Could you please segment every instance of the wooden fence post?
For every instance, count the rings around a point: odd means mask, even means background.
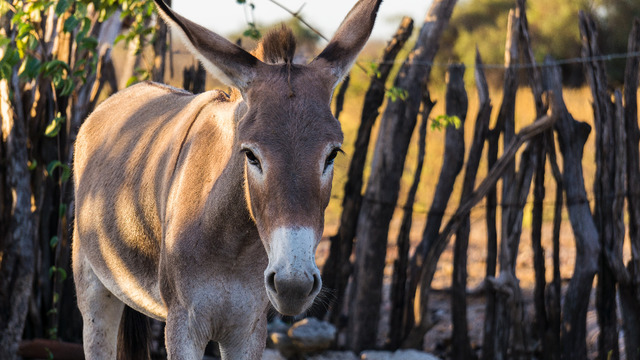
[[[412,300],[420,281],[420,268],[426,262],[439,260],[440,252],[434,258],[429,255],[440,233],[440,229],[446,208],[452,193],[456,179],[462,168],[464,161],[464,120],[466,116],[467,106],[466,92],[464,108],[457,109],[456,93],[464,92],[464,86],[461,71],[452,71],[450,67],[449,78],[447,86],[447,115],[458,116],[462,123],[459,129],[450,126],[446,128],[444,156],[440,173],[421,241],[418,245],[410,261],[408,295]],[[404,347],[421,347],[422,340],[413,329],[409,334],[409,338],[405,340]],[[414,309],[413,301],[409,301],[406,308],[407,318],[411,319],[410,323],[430,324],[429,320],[411,316]],[[420,331],[426,332],[428,325]],[[462,91],[456,89],[460,87]]]
[[[322,275],[324,286],[335,291],[336,300],[331,308],[330,319],[332,323],[338,325],[345,297],[345,291],[352,268],[350,260],[353,248],[353,240],[355,236],[358,216],[362,202],[362,195],[363,175],[372,129],[379,114],[379,109],[385,98],[385,83],[392,69],[394,61],[413,31],[413,22],[412,18],[404,17],[396,33],[385,49],[379,65],[377,74],[372,74],[369,88],[366,93],[361,116],[361,120],[348,173],[348,179],[345,185],[340,224],[337,234],[332,237],[329,255],[323,269]]]
[[[636,57],[628,57],[625,74],[624,95],[625,106],[624,110],[627,141],[627,194],[629,214],[629,237],[631,242],[632,258],[627,265],[627,270],[630,278],[628,283],[622,282],[619,285],[620,302],[623,320],[622,324],[625,335],[625,348],[628,359],[637,358],[640,354],[640,156],[638,146],[640,139],[640,129],[638,128],[637,97],[640,59]],[[634,53],[640,51],[640,20],[636,19],[628,43],[628,52]]]
[[[462,221],[461,226],[456,233],[456,238],[454,250],[454,265],[452,287],[451,308],[453,329],[452,338],[452,359],[469,359],[475,357],[472,350],[468,334],[467,307],[466,295],[468,246],[470,229],[470,217],[468,213]],[[475,73],[476,85],[480,105],[476,119],[473,138],[469,151],[462,188],[460,203],[464,203],[471,195],[475,186],[475,182],[489,125],[492,107],[490,101],[488,87],[482,66],[482,61],[478,50],[476,48],[476,66]]]
[[[553,112],[539,119],[532,124],[520,130],[514,137],[494,166],[465,202],[461,204],[448,221],[431,247],[424,263],[418,270],[420,277],[419,286],[416,290],[415,298],[417,302],[415,311],[419,312],[415,317],[420,320],[415,324],[402,346],[407,347],[415,347],[421,344],[422,339],[429,328],[430,324],[428,317],[428,305],[430,286],[436,270],[437,260],[446,247],[449,240],[462,224],[462,221],[475,205],[485,197],[513,161],[518,150],[524,143],[529,141],[537,135],[549,129],[555,123],[555,116]]]
[[[398,253],[398,257],[394,262],[393,275],[391,289],[391,303],[389,347],[393,349],[398,348],[401,344],[402,339],[404,338],[410,329],[407,321],[405,309],[408,303],[409,297],[407,293],[407,280],[409,260],[410,242],[410,234],[412,223],[413,211],[413,207],[420,182],[426,149],[426,144],[427,126],[429,122],[429,116],[435,104],[431,99],[425,82],[422,104],[423,108],[421,118],[421,123],[419,129],[419,140],[418,142],[419,152],[417,156],[417,164],[412,185],[407,196],[407,200],[404,207],[404,212],[398,237],[396,243]]]
[[[594,60],[601,54],[597,44],[598,36],[594,21],[583,13],[580,13],[580,26],[583,42],[582,55],[590,60],[585,64],[586,76],[592,91],[596,142],[596,174],[594,184],[595,203],[594,216],[601,246],[600,266],[598,274],[596,305],[600,330],[598,345],[599,354],[601,358],[619,359],[617,308],[616,307],[616,283],[628,279],[622,258],[622,243],[624,239],[624,225],[616,227],[616,222],[624,219],[623,210],[624,204],[625,182],[615,181],[621,175],[626,176],[626,153],[626,148],[616,146],[625,143],[624,132],[616,131],[618,121],[623,126],[621,94],[616,105],[611,100],[604,60]]]
[[[497,121],[496,128],[504,132],[503,139],[505,146],[510,142],[514,135],[515,131],[514,115],[515,111],[515,103],[517,88],[517,72],[514,65],[518,63],[519,53],[518,49],[520,28],[520,20],[519,13],[511,9],[509,16],[505,56],[505,70],[503,92],[503,99]],[[485,321],[492,323],[488,326],[490,331],[484,334],[485,339],[484,343],[486,352],[482,357],[486,359],[491,358],[503,359],[506,355],[508,350],[508,340],[510,332],[510,323],[506,307],[506,299],[502,293],[497,292],[489,286],[486,291],[492,292],[490,301],[486,302],[488,307],[490,304],[493,308],[487,310],[492,316]],[[511,163],[506,170],[502,179],[502,204],[501,209],[502,217],[501,244],[505,242],[511,233],[507,220],[511,218],[513,204],[509,203],[508,195],[514,191],[515,181],[515,163]],[[508,257],[501,256],[501,270],[505,264],[503,263]],[[504,247],[502,247],[500,253],[504,253]]]
[[[598,234],[589,205],[584,184],[582,164],[583,148],[591,128],[587,123],[575,121],[567,110],[563,100],[561,75],[559,67],[551,65],[549,57],[545,62],[544,77],[546,86],[552,91],[550,97],[550,105],[558,110],[558,120],[555,126],[563,159],[563,181],[570,221],[575,235],[576,245],[576,261],[573,276],[569,284],[564,302],[562,324],[562,359],[586,358],[586,318],[593,281],[595,275],[598,269],[598,258],[600,250],[598,239]]]
[[[413,51],[403,65],[395,82],[395,86],[406,91],[407,95],[405,100],[399,98],[395,101],[389,102],[382,118],[369,180],[358,220],[356,254],[356,263],[354,267],[353,290],[349,314],[349,349],[356,351],[375,347],[380,309],[382,284],[389,224],[394,212],[408,146],[416,123],[422,96],[422,83],[428,79],[431,67],[424,64],[432,62],[438,49],[441,35],[450,18],[457,0],[435,0],[432,4]]]

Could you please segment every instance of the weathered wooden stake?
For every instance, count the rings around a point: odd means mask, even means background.
[[[379,113],[379,109],[385,98],[385,83],[391,71],[393,62],[411,34],[413,29],[413,22],[412,18],[404,17],[396,33],[385,49],[379,65],[377,74],[372,74],[369,88],[366,93],[361,117],[361,121],[354,147],[354,152],[349,166],[347,183],[345,184],[341,218],[338,233],[331,238],[331,245],[328,258],[324,265],[322,274],[324,286],[335,291],[336,300],[331,307],[330,319],[332,323],[339,325],[339,321],[345,299],[345,290],[352,271],[352,265],[350,261],[357,224],[357,220],[362,201],[363,174],[371,136],[371,132]]]
[[[627,270],[629,274],[629,282],[620,282],[619,291],[623,322],[622,323],[625,335],[625,347],[627,359],[639,358],[640,354],[640,157],[638,145],[640,141],[640,131],[638,127],[637,98],[640,57],[628,57],[626,66],[624,90],[624,99],[625,105],[624,112],[627,141],[627,194],[629,214],[629,236],[631,243],[632,258],[627,265]],[[640,20],[636,19],[628,42],[628,52],[640,52]]]
[[[468,324],[466,313],[467,304],[466,297],[468,244],[470,229],[470,216],[466,215],[462,221],[462,225],[456,233],[456,238],[454,250],[454,266],[451,305],[453,329],[452,344],[452,358],[465,359],[475,358],[475,354],[472,351],[467,328]],[[474,134],[467,161],[460,202],[462,205],[469,197],[473,191],[477,174],[488,129],[492,107],[489,96],[486,78],[482,69],[482,61],[478,50],[476,48],[476,67],[475,71],[476,85],[480,105],[476,119],[474,130]]]
[[[414,49],[401,68],[395,82],[395,86],[406,91],[407,98],[389,102],[382,118],[374,156],[371,166],[371,173],[361,210],[358,218],[356,255],[349,318],[349,349],[356,351],[375,347],[380,309],[382,284],[389,224],[397,203],[400,181],[410,140],[416,123],[422,96],[422,84],[428,80],[431,68],[422,64],[432,62],[439,47],[439,42],[445,27],[448,23],[457,0],[434,0],[419,35]]]
[[[548,58],[545,62],[544,75],[545,85],[551,90],[550,105],[558,110],[558,120],[555,126],[563,159],[563,181],[570,221],[575,235],[576,245],[576,261],[573,276],[569,284],[564,302],[562,324],[562,359],[586,358],[586,318],[593,281],[595,275],[598,269],[598,258],[600,250],[598,239],[598,233],[591,212],[585,190],[582,165],[583,148],[591,128],[587,123],[575,121],[566,109],[562,93],[562,79],[559,67],[551,65],[552,59]]]

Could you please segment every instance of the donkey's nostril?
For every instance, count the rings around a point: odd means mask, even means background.
[[[314,273],[313,276],[313,285],[311,290],[308,296],[310,296],[317,292],[320,288],[322,286],[322,282],[319,275],[316,273]]]
[[[277,290],[275,284],[275,277],[276,273],[275,272],[271,272],[267,277],[267,285],[273,292],[277,293]]]

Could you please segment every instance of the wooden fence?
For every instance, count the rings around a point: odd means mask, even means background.
[[[383,100],[374,97],[379,85],[374,75],[367,95],[365,104],[344,194],[342,217],[337,235],[331,238],[331,249],[323,274],[324,282],[336,291],[337,300],[324,316],[340,327],[342,317],[349,319],[343,328],[347,341],[342,345],[355,351],[376,347],[383,288],[383,280],[390,221],[397,206],[400,180],[413,131],[419,131],[419,152],[414,180],[409,190],[399,233],[391,287],[389,325],[385,346],[389,348],[408,347],[420,348],[433,325],[429,310],[430,291],[438,260],[451,240],[454,250],[451,301],[452,339],[448,354],[453,359],[501,359],[510,358],[587,359],[586,320],[590,297],[597,274],[596,297],[599,329],[598,348],[599,358],[620,358],[619,335],[624,332],[626,358],[635,359],[640,355],[639,318],[640,293],[638,216],[639,146],[637,112],[638,56],[629,56],[623,92],[610,90],[594,23],[586,14],[579,14],[586,77],[593,95],[597,171],[593,188],[595,207],[590,208],[582,170],[583,148],[592,129],[588,124],[574,120],[564,104],[561,71],[551,58],[536,65],[530,39],[524,1],[518,0],[509,17],[503,96],[494,128],[490,128],[492,107],[480,54],[476,56],[475,74],[479,105],[471,145],[465,158],[464,126],[447,128],[443,163],[421,240],[411,256],[409,239],[413,207],[424,159],[426,125],[434,105],[429,93],[428,78],[443,28],[447,23],[456,1],[434,1],[413,50],[402,66],[394,85],[407,91],[407,98],[390,101],[382,114],[369,180],[362,194],[362,174],[373,121]],[[467,264],[471,209],[482,200],[486,199],[487,251],[484,291],[486,306],[482,344],[471,348],[467,315]],[[529,202],[533,202],[531,223],[535,285],[533,296],[535,315],[527,314],[515,267],[523,225],[524,207]],[[575,269],[567,287],[561,286],[559,245],[563,206],[567,208],[576,246]],[[463,83],[464,65],[451,64],[448,71],[446,115],[467,119],[467,95]],[[552,177],[556,185],[552,249],[542,248],[542,220],[546,177]],[[530,124],[516,133],[514,120],[517,87],[529,86],[535,99]],[[443,224],[445,210],[463,166],[462,191],[456,212]],[[390,49],[399,42],[409,23],[405,21],[383,55],[381,66],[394,56]],[[637,21],[629,38],[628,54],[638,54],[640,26]],[[484,179],[476,180],[483,147],[487,146],[489,172]],[[632,259],[623,263],[624,226],[628,225]],[[545,275],[547,265],[553,267],[553,280],[548,284]],[[553,263],[545,264],[544,252],[553,252]],[[348,261],[355,247],[355,261]],[[497,191],[496,182],[501,182],[501,195]],[[523,77],[517,69],[528,69]],[[617,317],[618,305],[623,316]],[[518,84],[524,77],[528,83]]]

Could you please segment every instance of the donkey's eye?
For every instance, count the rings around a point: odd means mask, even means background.
[[[336,156],[337,158],[338,153],[342,152],[342,150],[338,148],[335,149],[334,148],[327,158],[325,162],[324,170],[325,172],[328,168],[330,166],[334,163]]]
[[[249,164],[256,167],[260,170],[262,170],[260,162],[253,152],[247,149],[242,150],[244,151],[246,157]]]

